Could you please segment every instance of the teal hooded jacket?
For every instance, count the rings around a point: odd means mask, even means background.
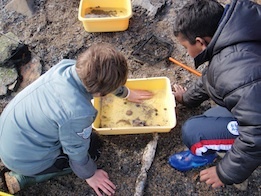
[[[28,176],[32,176],[48,168],[54,164],[56,158],[62,151],[68,155],[70,165],[75,174],[85,180],[95,174],[97,167],[93,160],[89,156],[88,152],[90,141],[90,135],[92,131],[92,124],[95,119],[97,112],[91,103],[92,95],[86,90],[78,76],[75,69],[76,60],[63,60],[54,66],[39,78],[15,96],[3,111],[0,117],[0,158],[7,168],[21,174]]]

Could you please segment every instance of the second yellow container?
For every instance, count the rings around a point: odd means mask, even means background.
[[[106,32],[123,31],[127,29],[129,25],[129,20],[132,15],[132,11],[131,0],[81,0],[79,7],[78,19],[83,23],[84,29],[88,32]]]

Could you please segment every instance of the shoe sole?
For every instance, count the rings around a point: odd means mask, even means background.
[[[239,184],[234,184],[232,185],[238,189],[238,190],[242,191],[246,191],[248,187],[248,179],[243,182]]]
[[[18,192],[19,190],[20,192],[20,187],[19,183],[15,177],[10,175],[9,172],[7,172],[3,175],[5,175],[5,179],[8,190],[11,194],[14,194]]]

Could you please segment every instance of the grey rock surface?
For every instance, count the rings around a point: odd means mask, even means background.
[[[18,74],[15,68],[10,68],[0,67],[0,96],[3,96],[7,94],[8,90],[8,89],[12,91],[14,88],[17,81],[18,75]]]
[[[1,35],[0,40],[0,66],[5,66],[4,63],[12,56],[12,52],[17,48],[20,42],[18,38],[14,33],[10,32]]]
[[[29,17],[33,16],[34,12],[34,0],[12,0],[12,1],[8,3],[5,7],[6,9],[11,11],[15,11],[21,14]]]
[[[167,0],[159,0],[155,1],[151,0],[132,0],[132,5],[134,6],[138,6],[146,10],[146,12],[149,17],[154,18],[160,8],[164,5],[165,5],[166,1]]]

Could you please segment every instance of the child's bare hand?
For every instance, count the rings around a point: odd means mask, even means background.
[[[86,179],[86,181],[94,190],[98,196],[102,196],[103,194],[102,195],[101,191],[105,193],[105,194],[109,196],[114,195],[116,187],[109,179],[108,173],[103,170],[99,169],[95,171],[95,174],[90,178]]]
[[[182,99],[183,94],[187,91],[187,88],[185,88],[180,85],[174,84],[173,89],[174,90],[173,93],[176,99],[179,103],[183,103],[183,97]]]
[[[219,187],[224,186],[224,185],[219,178],[216,171],[216,166],[214,166],[209,168],[208,168],[201,171],[200,174],[200,181],[202,181],[206,182],[206,184],[210,185],[214,188],[218,188]]]
[[[126,99],[131,102],[140,103],[144,100],[150,99],[152,98],[154,94],[152,92],[145,90],[130,90],[130,94],[128,98]]]

